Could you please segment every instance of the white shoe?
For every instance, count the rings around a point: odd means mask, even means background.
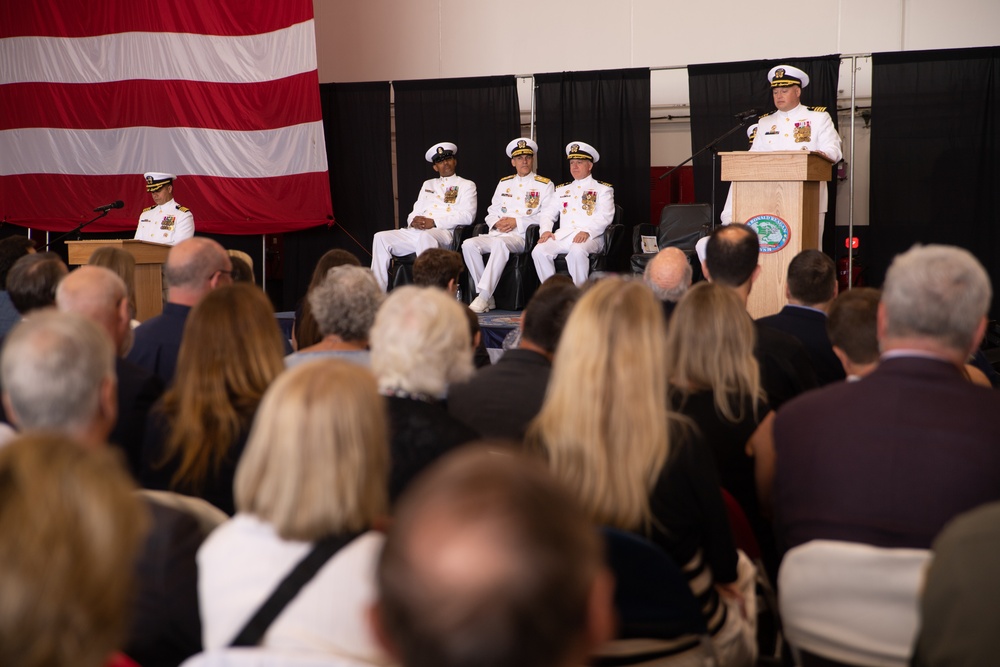
[[[496,309],[496,303],[493,297],[491,296],[488,301],[488,306],[490,310]]]
[[[484,313],[490,311],[490,305],[486,300],[479,296],[478,296],[470,303],[469,307],[473,312],[478,313]]]

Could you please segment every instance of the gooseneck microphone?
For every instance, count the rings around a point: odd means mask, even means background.
[[[118,200],[113,203],[98,207],[92,210],[95,212],[106,212],[112,209],[120,209],[124,207],[124,203],[122,200]]]

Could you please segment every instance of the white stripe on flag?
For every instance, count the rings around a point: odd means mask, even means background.
[[[164,128],[138,127],[107,130],[69,130],[42,128],[9,130],[0,133],[0,175],[51,173],[90,175],[107,175],[144,173],[154,161],[156,169],[180,175],[202,175],[236,178],[258,178],[328,171],[322,121],[264,131],[244,132],[190,128]]]
[[[161,33],[133,32],[81,38],[25,37],[0,39],[0,84],[39,82],[86,84],[135,79],[163,80],[172,79],[225,83],[250,83],[273,80],[316,70],[315,22],[310,20],[290,27],[259,35],[231,37],[182,33]]]

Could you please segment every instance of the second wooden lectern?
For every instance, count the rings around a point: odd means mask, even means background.
[[[832,162],[813,152],[781,151],[777,152],[736,152],[722,153],[722,180],[732,181],[732,221],[753,225],[761,239],[761,273],[750,294],[747,311],[755,318],[777,313],[786,304],[785,289],[788,263],[802,250],[820,248],[818,229],[820,201],[820,182],[832,180]]]
[[[102,247],[114,247],[128,252],[135,258],[136,264],[135,280],[136,286],[136,319],[142,322],[161,313],[163,308],[162,266],[165,262],[171,246],[130,239],[117,240],[88,240],[67,242],[69,265],[85,265],[94,251]]]

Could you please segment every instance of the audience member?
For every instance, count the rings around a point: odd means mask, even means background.
[[[337,266],[361,266],[360,262],[355,255],[345,250],[339,249],[333,249],[326,252],[320,259],[315,268],[305,296],[300,301],[297,307],[291,335],[294,350],[302,350],[319,342],[322,338],[308,302],[308,293],[326,279],[329,270]]]
[[[311,312],[323,337],[319,342],[285,358],[285,364],[289,367],[317,359],[336,357],[366,366],[370,363],[368,348],[369,333],[379,307],[385,298],[369,269],[358,266],[338,266],[330,269],[326,279],[308,293],[307,298]]]
[[[543,452],[553,473],[578,497],[594,522],[641,534],[666,551],[687,574],[693,593],[699,600],[721,665],[753,666],[756,656],[754,593],[754,567],[735,547],[710,448],[686,422],[672,416],[668,408],[666,345],[666,325],[659,303],[644,283],[608,277],[590,287],[575,306],[563,331],[544,405],[528,429],[526,444]]]
[[[201,497],[231,515],[234,511],[233,479],[256,409],[268,386],[283,369],[283,340],[268,298],[254,286],[241,284],[223,287],[206,294],[192,310],[186,324],[178,358],[176,379],[150,414],[143,445],[140,480],[145,488],[174,490]]]
[[[155,375],[120,356],[131,338],[130,313],[126,284],[111,270],[97,266],[81,266],[69,274],[57,287],[56,299],[59,310],[84,316],[104,329],[117,351],[115,359],[115,372],[117,379],[117,419],[108,441],[124,449],[131,473],[138,478],[143,435],[149,410],[164,392],[162,382]]]
[[[450,415],[444,403],[450,384],[468,379],[472,371],[472,352],[469,331],[462,305],[439,289],[407,286],[393,290],[378,312],[370,336],[372,370],[377,378],[380,392],[387,397],[392,465],[390,476],[390,500],[394,502],[410,482],[424,469],[449,450],[476,439],[477,433]]]
[[[173,380],[186,321],[191,310],[205,295],[219,286],[231,284],[232,263],[224,248],[213,240],[203,237],[195,237],[182,241],[170,249],[164,269],[164,274],[168,284],[168,298],[161,315],[149,319],[136,329],[133,346],[127,357],[130,361],[155,374],[168,386]]]
[[[53,252],[30,253],[16,261],[7,276],[7,292],[15,308],[22,317],[26,317],[30,312],[53,306],[55,302],[55,293],[58,283],[69,273],[66,264]]]
[[[797,338],[806,349],[821,386],[845,379],[845,373],[838,358],[834,353],[826,331],[827,316],[831,303],[837,295],[837,278],[836,267],[832,259],[819,250],[809,249],[801,252],[792,259],[787,270],[786,296],[789,302],[779,313],[758,319],[759,324],[784,332]]]
[[[111,341],[97,325],[79,315],[50,311],[36,314],[13,329],[0,356],[0,372],[4,388],[3,400],[20,429],[27,431],[48,430],[65,434],[91,450],[103,450],[115,420],[114,357]],[[204,536],[194,517],[158,502],[145,502],[152,518],[152,528],[135,565],[138,587],[129,616],[130,628],[124,651],[144,667],[174,667],[201,648],[201,631],[197,603],[195,553]]]
[[[449,296],[457,293],[460,277],[465,268],[462,256],[457,252],[440,248],[429,248],[416,259],[413,266],[413,279],[415,285],[423,287],[435,287],[443,289]],[[469,308],[466,317],[470,330],[474,352],[473,362],[476,368],[482,368],[490,365],[491,361],[483,339],[477,314]]]
[[[425,287],[438,287],[453,295],[457,292],[460,277],[465,268],[461,254],[451,250],[440,248],[429,248],[414,261],[413,268],[413,283],[418,286]]]
[[[693,270],[686,254],[677,247],[667,247],[660,251],[647,263],[644,273],[643,279],[650,287],[657,298],[663,305],[664,312],[668,320],[677,304],[686,293],[691,286]]]
[[[3,610],[0,614],[0,652],[4,664],[19,667],[103,667],[125,641],[134,578],[130,573],[148,522],[126,473],[110,452],[86,452],[67,436],[45,433],[23,436],[0,451],[0,535],[0,588],[3,592]]]
[[[670,383],[668,389],[673,408],[691,419],[712,451],[722,485],[740,505],[749,521],[771,575],[777,575],[777,558],[772,529],[758,496],[758,482],[766,508],[773,475],[773,445],[770,439],[770,423],[774,418],[762,389],[758,364],[753,353],[756,335],[753,323],[745,314],[745,306],[731,289],[714,283],[702,282],[693,287],[678,305],[668,331],[666,357]]]
[[[971,253],[951,246],[916,247],[896,257],[887,273],[877,318],[882,357],[879,366],[861,382],[837,383],[798,398],[777,413],[774,432],[776,453],[775,502],[776,528],[787,549],[814,539],[844,540],[884,547],[928,548],[945,523],[959,513],[1000,498],[1000,397],[994,391],[969,384],[962,374],[963,365],[984,334],[991,295],[989,276]]]
[[[1000,579],[997,575],[996,556],[1000,535],[1000,503],[993,502],[962,514],[947,524],[933,544],[933,556],[923,587],[920,611],[920,627],[911,664],[915,667],[992,667],[996,662],[996,615],[997,601],[1000,597]]]
[[[573,499],[533,462],[511,455],[472,449],[448,457],[408,492],[394,522],[378,565],[378,601],[371,616],[376,633],[388,651],[405,667],[570,667],[586,664],[592,651],[609,639],[613,631],[612,578],[603,565],[602,544]]]
[[[126,286],[130,320],[130,325],[133,329],[140,324],[136,319],[137,307],[135,276],[136,263],[132,254],[119,248],[106,246],[95,250],[88,259],[87,265],[107,268],[117,275],[124,282]],[[130,335],[128,344],[131,348],[132,339]],[[126,355],[129,350],[123,350]]]
[[[521,441],[528,424],[537,414],[543,402],[551,370],[551,365],[563,327],[581,292],[568,280],[566,284],[546,284],[537,290],[522,314],[522,334],[518,348],[507,351],[496,364],[479,370],[469,381],[454,385],[449,394],[448,407],[450,414],[487,438],[500,438]]]
[[[395,229],[378,232],[374,235],[371,268],[383,292],[388,290],[388,270],[392,256],[400,256],[415,253],[418,257],[429,248],[444,247],[452,243],[453,229],[458,226],[471,224],[475,217],[477,209],[477,188],[475,183],[456,174],[458,148],[454,143],[442,142],[431,147],[425,154],[426,161],[431,164],[438,177],[424,181],[412,210],[407,217],[405,226]]]
[[[877,334],[877,314],[880,298],[879,290],[868,287],[857,287],[839,295],[831,305],[826,323],[828,335],[834,352],[842,365],[848,380],[856,380],[867,375],[876,368],[879,358],[879,346]]]
[[[365,613],[375,597],[374,569],[384,538],[371,528],[387,511],[386,481],[389,465],[385,413],[372,376],[363,368],[343,361],[327,359],[297,367],[281,375],[266,392],[236,476],[236,517],[214,530],[198,553],[200,598],[206,650],[228,647],[281,582],[313,549],[330,543],[337,548],[266,629],[258,645],[306,654],[332,654],[366,664],[388,664],[365,625]]]
[[[231,278],[234,283],[243,283],[256,284],[252,266],[244,260],[240,256],[231,254],[230,259],[232,266]]]
[[[760,368],[762,385],[772,409],[776,410],[788,400],[819,385],[815,371],[802,344],[794,337],[779,331],[756,324],[757,341],[754,352]],[[714,229],[706,246],[706,258],[703,264],[703,272],[708,280],[733,289],[745,306],[753,285],[760,273],[759,260],[759,242],[755,230],[743,224],[734,224]]]
[[[36,252],[34,242],[28,236],[14,235],[0,241],[0,340],[22,318],[12,303],[6,287],[7,277],[14,263],[23,256]]]

